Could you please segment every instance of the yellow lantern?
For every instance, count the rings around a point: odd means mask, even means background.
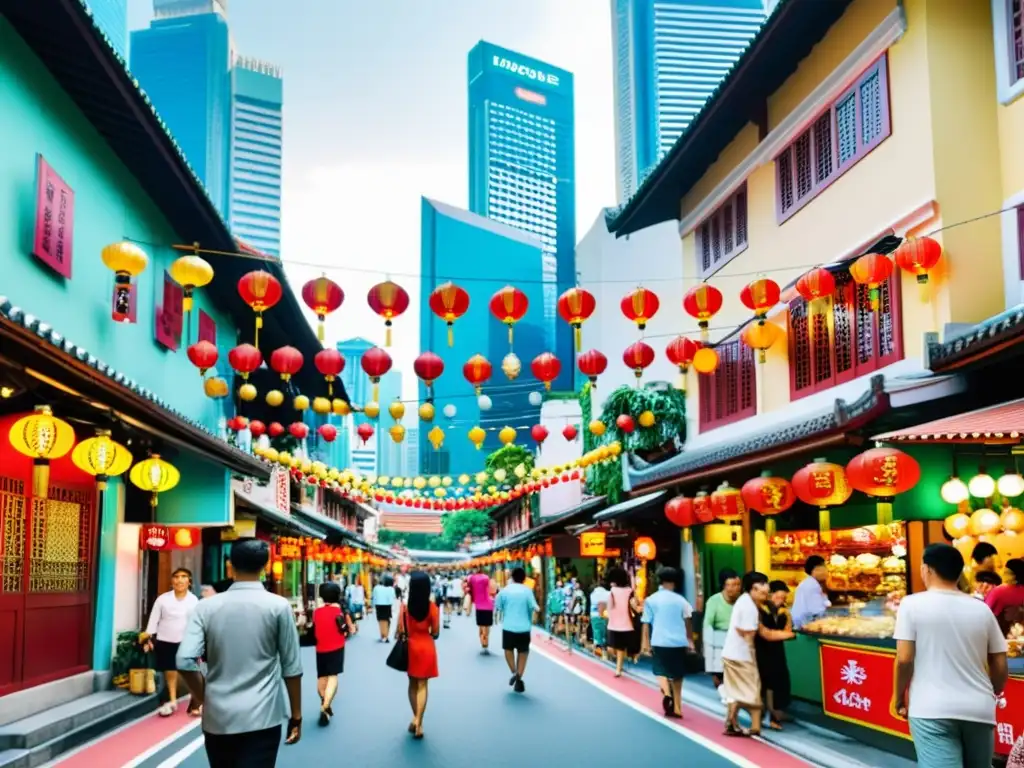
[[[256,387],[250,383],[244,383],[239,389],[239,396],[241,400],[249,402],[255,400],[258,394]]]
[[[425,422],[430,422],[434,419],[435,413],[435,409],[432,403],[428,402],[423,402],[418,409],[418,414],[420,419]]]
[[[101,258],[105,266],[115,273],[115,281],[112,316],[115,320],[122,322],[130,322],[133,289],[132,278],[142,273],[148,264],[148,257],[143,250],[131,242],[119,242],[106,246],[101,253]]]
[[[588,428],[592,435],[596,437],[600,437],[604,435],[606,431],[606,427],[604,423],[598,419],[594,419],[589,424]]]
[[[458,480],[459,485],[467,485],[471,482],[471,477],[467,474],[464,473],[459,475]]]
[[[278,390],[270,390],[265,396],[265,402],[272,407],[278,407],[284,402],[284,394]]]
[[[421,476],[417,476],[413,481],[413,487],[418,490],[421,490],[426,487],[427,483],[427,479]],[[431,439],[432,444],[434,439]],[[443,440],[443,434],[442,437]]]
[[[431,476],[428,481],[429,486],[433,488],[439,487],[441,484],[441,478],[438,476]]]
[[[228,385],[225,379],[218,377],[211,377],[204,380],[204,392],[206,396],[215,399],[219,399],[227,396],[228,392]]]
[[[651,410],[646,410],[639,415],[638,420],[639,425],[644,428],[648,428],[653,427],[656,421],[655,416]]]
[[[452,484],[452,478],[448,476],[441,477],[441,485],[444,487],[450,487]]]
[[[511,351],[502,359],[501,366],[502,371],[510,381],[516,379],[520,374],[522,367],[520,359]]]
[[[277,462],[279,458],[279,454],[277,450],[271,447],[267,447],[269,448],[263,449],[262,457],[270,462]]]
[[[961,513],[956,513],[946,518],[944,522],[944,530],[953,540],[969,534],[971,522],[970,518],[967,514]]]
[[[443,444],[445,437],[445,431],[436,425],[428,432],[427,436],[428,440],[435,450],[440,450]],[[417,478],[417,480],[421,480],[423,478]]]
[[[719,360],[717,352],[712,347],[703,347],[697,350],[693,357],[692,366],[698,373],[708,375],[714,372],[717,368]]]
[[[373,400],[364,405],[363,412],[366,417],[370,419],[375,419],[379,416],[380,410],[379,404]]]
[[[333,413],[340,416],[345,416],[351,414],[351,409],[348,402],[339,398],[333,398],[331,405]]]
[[[169,274],[183,289],[183,299],[182,308],[185,313],[191,312],[193,305],[193,295],[194,289],[204,287],[212,281],[214,274],[212,266],[197,254],[178,257],[169,267]]]
[[[751,323],[742,332],[741,339],[748,347],[758,350],[758,361],[763,365],[766,361],[766,352],[778,339],[782,331],[773,323],[769,322]]]
[[[388,410],[391,416],[394,420],[399,421],[402,419],[405,413],[405,405],[399,400],[395,400],[390,403]]]
[[[503,445],[508,445],[514,442],[516,438],[516,430],[509,426],[504,426],[499,432],[498,436]]]
[[[33,459],[33,495],[39,498],[46,498],[48,494],[50,461],[66,455],[74,445],[75,435],[72,427],[66,422],[53,416],[51,408],[46,405],[36,406],[33,413],[20,419],[13,424],[9,432],[10,443],[18,452]]]
[[[1024,532],[1024,514],[1017,508],[1006,506],[1000,517],[1003,530],[1006,532],[1018,534]]]
[[[310,401],[308,397],[304,395],[299,395],[294,398],[293,402],[293,406],[295,410],[299,411],[303,411],[309,408],[310,404]]]
[[[82,441],[72,451],[72,462],[81,470],[96,477],[98,490],[102,491],[106,489],[108,477],[122,474],[130,468],[133,458],[130,452],[125,447],[111,439],[109,430],[98,430],[96,436]]]
[[[1000,528],[1001,522],[999,514],[990,509],[984,508],[974,511],[970,517],[971,528],[970,533],[974,536],[980,536],[997,532]]]
[[[192,532],[189,528],[178,528],[174,534],[174,540],[177,547],[184,548],[191,548],[195,543],[193,539]]]
[[[161,459],[158,454],[152,454],[150,457],[136,464],[131,470],[129,476],[132,483],[142,490],[151,493],[150,505],[156,508],[158,501],[158,494],[173,489],[180,480],[180,473],[174,466]]]
[[[405,435],[405,428],[400,424],[396,424],[389,428],[389,433],[392,439],[396,443],[401,443]]]
[[[475,426],[470,429],[468,434],[469,438],[479,451],[480,450],[485,439],[486,435],[485,431],[479,426]]]
[[[312,402],[312,408],[314,412],[320,415],[325,415],[331,413],[332,408],[331,401],[325,397],[315,397]]]
[[[287,467],[291,467],[292,458],[290,454],[286,451],[281,451],[278,456],[278,462],[283,466]]]

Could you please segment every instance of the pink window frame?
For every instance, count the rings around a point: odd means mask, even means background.
[[[749,200],[746,182],[739,186],[715,211],[703,220],[695,229],[695,261],[697,274],[702,279],[706,279],[714,274],[747,249],[750,237]],[[724,219],[725,208],[731,204],[733,215],[732,223],[733,249],[727,253],[723,251],[721,256],[717,262],[712,259],[711,263],[706,270],[703,265],[703,255],[704,227],[716,219],[720,220],[721,234],[721,243],[725,242]],[[742,197],[744,201],[745,240],[742,244],[738,244],[736,237],[739,227],[739,220],[737,214],[737,202]]]
[[[714,411],[714,406],[717,402],[717,393],[727,385],[718,381],[725,372],[721,366],[716,372],[709,375],[698,375],[699,397],[698,421],[700,433],[737,422],[755,415],[757,411],[756,396],[756,374],[753,350],[737,339],[723,343],[719,347],[731,344],[738,346],[737,362],[740,367],[737,372],[736,396],[738,400],[735,412],[717,419],[707,414]],[[745,397],[742,389],[744,380],[742,366],[748,365],[751,370],[747,380],[751,389],[747,396],[751,404],[745,408],[738,407]]]

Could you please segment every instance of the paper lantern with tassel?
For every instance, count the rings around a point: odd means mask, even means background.
[[[363,370],[370,379],[372,386],[372,395],[373,401],[377,401],[379,397],[379,383],[381,378],[388,373],[392,366],[392,360],[389,354],[380,347],[373,347],[361,355],[360,363]]]
[[[132,483],[142,490],[151,494],[150,502],[151,506],[156,507],[158,503],[158,494],[169,491],[175,487],[180,480],[180,473],[173,465],[161,459],[158,454],[152,454],[150,457],[136,464],[129,473],[129,478]]]
[[[582,339],[581,327],[584,322],[591,317],[596,308],[596,300],[590,292],[578,287],[574,287],[564,292],[558,299],[557,306],[560,317],[574,329],[575,345],[577,351],[581,349]]]
[[[344,300],[344,292],[340,286],[324,274],[303,284],[301,294],[303,301],[316,315],[318,319],[317,336],[322,343],[325,337],[325,320],[327,315],[337,310],[342,304]]]
[[[280,375],[281,380],[286,382],[290,380],[291,376],[297,373],[301,370],[304,360],[302,353],[294,347],[290,346],[285,346],[277,349],[271,353],[269,362],[272,369]]]
[[[531,363],[531,369],[535,378],[542,382],[547,391],[551,391],[551,386],[560,373],[561,369],[561,363],[555,355],[549,352],[544,352],[537,356]]]
[[[392,321],[406,311],[410,301],[408,293],[402,287],[390,280],[386,280],[375,285],[369,290],[367,298],[368,304],[375,313],[384,318],[386,331],[385,336],[385,347],[391,346],[392,340]]]
[[[942,247],[937,241],[929,237],[906,237],[893,254],[896,265],[902,270],[914,273],[918,283],[925,286],[929,280],[929,273],[939,262],[942,252]]]
[[[677,366],[680,372],[679,381],[677,388],[686,391],[686,382],[688,371],[696,353],[703,346],[700,342],[692,340],[684,336],[678,336],[670,342],[666,348],[666,355],[671,363]]]
[[[868,289],[869,301],[872,311],[877,311],[879,307],[881,285],[887,281],[892,274],[893,268],[893,263],[888,257],[882,254],[865,254],[850,265],[849,272],[853,280],[860,285],[866,285]]]
[[[504,426],[499,432],[498,436],[503,445],[508,445],[514,442],[518,433],[515,428],[508,426]]]
[[[426,351],[421,353],[413,362],[413,366],[416,376],[422,380],[428,391],[431,395],[434,381],[440,377],[444,370],[444,363],[441,357],[430,351]]]
[[[777,283],[769,278],[759,277],[744,287],[740,294],[741,302],[754,313],[759,323],[763,324],[768,313],[780,300],[781,292]]]
[[[623,354],[623,360],[626,366],[632,370],[637,380],[638,387],[644,370],[652,364],[655,358],[655,352],[649,345],[642,341],[638,341],[628,347]]]
[[[645,330],[647,322],[655,315],[660,306],[660,301],[654,292],[642,287],[638,287],[623,298],[620,304],[621,310],[627,319],[635,323],[640,331]]]
[[[228,358],[229,364],[233,370],[241,376],[243,380],[247,380],[250,373],[258,369],[263,362],[263,358],[258,348],[249,344],[241,344],[231,349],[228,354]]]
[[[328,385],[328,395],[333,396],[333,383],[343,371],[345,366],[345,358],[336,348],[326,348],[316,353],[314,357],[314,364],[320,374],[323,375]]]
[[[374,429],[372,425],[366,422],[363,422],[356,427],[357,434],[362,441],[364,446],[372,437],[374,433]]]
[[[456,320],[464,315],[468,309],[470,301],[469,294],[462,288],[449,281],[435,288],[429,297],[428,304],[432,312],[446,322],[447,328],[448,347],[452,347],[454,343],[453,327]]]
[[[507,285],[500,289],[492,296],[489,306],[491,312],[495,317],[508,326],[508,333],[509,345],[513,343],[513,326],[524,317],[528,309],[529,303],[528,298],[525,293],[511,285]]]
[[[121,475],[131,467],[134,458],[126,447],[112,440],[110,430],[98,430],[95,436],[82,441],[73,449],[71,458],[76,467],[96,478],[98,490],[102,491],[107,488],[107,482],[110,477]]]
[[[794,475],[791,482],[795,494],[802,502],[819,508],[819,531],[826,540],[831,539],[830,508],[846,503],[854,491],[848,482],[843,466],[827,462],[825,458],[816,458],[813,462],[798,470]]]
[[[427,438],[430,443],[436,451],[440,450],[444,442],[445,436],[445,431],[439,426],[435,425],[428,433]]]
[[[182,309],[185,314],[191,313],[193,306],[193,298],[195,289],[204,287],[210,283],[214,276],[213,268],[209,263],[199,256],[197,243],[195,254],[181,256],[170,265],[168,271],[173,280],[181,286],[183,295]]]
[[[467,361],[463,367],[463,374],[465,378],[474,388],[475,393],[479,396],[482,392],[482,385],[488,381],[492,373],[492,367],[488,360],[478,353]]]
[[[689,315],[698,321],[702,341],[706,343],[709,337],[709,327],[710,321],[721,309],[723,302],[722,294],[718,289],[706,283],[701,283],[689,290],[685,295],[683,301],[683,308]]]
[[[20,453],[33,459],[33,495],[38,498],[47,498],[49,485],[50,463],[53,459],[61,458],[71,450],[75,441],[74,431],[70,424],[54,416],[49,405],[40,405],[35,408],[34,412],[19,419],[9,429],[9,440],[13,448]]]
[[[187,355],[191,363],[199,369],[201,376],[205,376],[205,373],[211,368],[215,366],[219,357],[219,352],[216,346],[212,343],[206,340],[201,340],[187,347]]]
[[[580,372],[587,376],[592,386],[596,386],[596,382],[598,377],[605,372],[608,362],[606,356],[596,349],[592,349],[577,356],[577,364]]]
[[[783,478],[772,476],[771,471],[764,471],[760,477],[749,480],[741,487],[741,495],[746,505],[766,517],[766,534],[770,537],[775,535],[776,525],[773,517],[789,509],[796,502],[796,495],[789,481]]]
[[[906,453],[897,449],[886,447],[878,447],[866,451],[853,458],[846,467],[846,475],[850,484],[853,488],[877,499],[876,507],[877,521],[883,536],[888,532],[886,526],[893,522],[892,505],[894,497],[913,488],[919,482],[921,471],[918,462]]]
[[[781,330],[772,322],[754,322],[747,325],[741,333],[741,339],[745,345],[758,351],[758,363],[765,364],[767,350],[776,342],[781,334]]]
[[[268,272],[260,270],[256,270],[245,274],[240,278],[237,288],[241,297],[255,313],[255,325],[254,346],[259,347],[259,331],[263,326],[263,313],[272,308],[282,299],[283,291],[280,282]]]
[[[132,299],[134,291],[133,278],[142,273],[148,265],[148,257],[144,251],[136,245],[125,241],[105,246],[101,252],[101,258],[105,266],[116,274],[112,306],[112,318],[117,322],[132,322]]]
[[[835,280],[831,272],[824,268],[818,267],[807,272],[798,279],[795,287],[800,296],[807,302],[810,312],[814,314],[816,309],[821,310],[833,296],[836,288]]]
[[[478,450],[480,450],[486,437],[485,431],[480,426],[473,426],[468,433],[468,437]]]

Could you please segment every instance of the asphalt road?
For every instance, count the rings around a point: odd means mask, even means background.
[[[425,739],[414,741],[406,731],[411,715],[407,701],[405,676],[386,667],[385,659],[392,646],[377,643],[375,622],[364,619],[360,633],[347,645],[345,670],[334,706],[336,716],[327,728],[317,727],[318,702],[313,649],[303,649],[305,672],[303,691],[304,731],[300,744],[281,747],[277,763],[284,768],[341,765],[369,768],[432,767],[443,768],[579,766],[681,765],[693,768],[782,764],[788,760],[737,760],[700,737],[695,740],[617,694],[537,652],[532,653],[525,678],[526,694],[515,694],[508,685],[509,673],[500,650],[500,626],[493,629],[492,645],[497,649],[486,656],[480,654],[474,619],[458,616],[438,640],[440,677],[430,683],[429,700],[424,722]],[[208,765],[198,727],[135,765],[141,768],[200,767]]]

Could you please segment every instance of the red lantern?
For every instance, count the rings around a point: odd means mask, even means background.
[[[366,422],[359,424],[356,430],[358,435],[362,441],[364,446],[374,434],[374,429],[372,425]]]
[[[693,498],[693,505],[694,513],[699,523],[711,523],[715,518],[715,511],[711,502],[711,498],[705,491],[701,491]]]
[[[566,441],[573,441],[577,438],[578,432],[577,428],[573,425],[569,424],[563,428],[562,432],[563,436]]]
[[[688,290],[683,299],[683,308],[690,316],[698,320],[702,341],[707,342],[708,338],[709,322],[721,309],[723,302],[721,291],[706,283],[702,283]]]
[[[297,439],[301,440],[307,437],[309,432],[308,426],[302,422],[294,422],[289,425],[288,430],[291,435]]]
[[[730,486],[727,482],[723,482],[711,495],[710,499],[715,518],[728,522],[740,520],[746,510],[746,506],[743,501],[741,491]]]
[[[741,488],[742,499],[747,506],[770,518],[790,508],[795,502],[796,496],[790,483],[783,478],[772,476],[770,472],[766,470],[760,477],[749,480]],[[769,518],[766,522],[766,534],[771,537],[775,532],[775,521]]]
[[[520,290],[510,285],[506,285],[495,293],[491,298],[489,306],[490,310],[495,317],[508,326],[508,335],[510,346],[513,341],[513,325],[523,318],[527,311],[529,304],[527,296]]]
[[[795,473],[792,479],[792,487],[798,499],[807,504],[819,508],[819,532],[826,537],[830,530],[830,507],[844,504],[852,494],[852,489],[849,484],[842,466],[830,463],[822,458],[818,458]]]
[[[385,319],[386,334],[385,346],[391,346],[392,338],[391,330],[393,319],[404,313],[408,308],[410,299],[408,293],[400,286],[389,279],[374,286],[369,290],[367,298],[368,304],[374,312]]]
[[[243,300],[250,306],[256,315],[254,343],[258,348],[259,340],[259,331],[263,326],[263,312],[272,308],[279,302],[282,296],[282,287],[279,281],[270,273],[260,270],[256,270],[243,275],[240,279],[237,286],[238,291]]]
[[[377,402],[379,395],[379,380],[392,368],[392,360],[388,353],[379,347],[373,347],[362,354],[360,362],[362,369],[370,379],[373,386],[372,395],[373,401]]]
[[[550,392],[552,383],[559,375],[561,368],[561,363],[556,356],[549,352],[544,352],[536,357],[531,363],[531,369],[534,375],[539,381],[543,382],[546,390]]]
[[[333,383],[342,372],[345,366],[345,358],[336,348],[327,348],[318,352],[314,357],[314,364],[320,374],[324,376],[328,386],[328,394],[333,396]]]
[[[636,539],[634,543],[634,554],[637,559],[644,561],[650,561],[655,559],[657,552],[657,548],[655,542],[650,537],[642,536]]]
[[[444,368],[444,363],[441,357],[432,352],[428,351],[420,354],[414,361],[413,365],[415,374],[421,379],[428,388],[432,387],[434,381],[442,375]]]
[[[467,381],[473,386],[476,393],[479,397],[482,391],[482,385],[490,378],[492,371],[492,367],[488,360],[479,354],[475,354],[463,367],[463,374]]]
[[[938,242],[929,237],[907,237],[896,250],[893,255],[896,264],[902,270],[914,273],[919,285],[927,285],[929,278],[929,271],[933,269],[941,258],[942,248]]]
[[[849,268],[849,272],[853,280],[860,285],[867,285],[869,290],[869,300],[872,311],[877,311],[880,297],[880,286],[889,279],[893,270],[893,264],[887,256],[880,254],[867,254],[858,258]]]
[[[638,386],[643,373],[644,369],[650,366],[653,362],[655,358],[655,353],[652,347],[641,341],[638,341],[628,347],[623,354],[623,360],[626,366],[632,369],[637,380]]]
[[[823,299],[827,299],[833,296],[836,286],[834,277],[827,269],[819,267],[811,270],[800,277],[795,286],[797,291],[810,306]]]
[[[322,342],[324,338],[324,326],[326,315],[337,310],[344,301],[344,293],[340,286],[324,274],[319,277],[305,283],[301,291],[302,299],[310,309],[314,311],[319,321],[317,332],[318,339]]]
[[[323,440],[328,443],[334,442],[337,437],[338,431],[336,427],[330,424],[323,424],[317,429],[318,433]]]
[[[273,351],[270,356],[270,366],[275,372],[279,373],[282,380],[286,382],[295,374],[301,370],[304,360],[303,356],[299,350],[291,346],[284,346]]]
[[[661,305],[656,293],[642,287],[638,287],[623,298],[620,305],[622,312],[627,318],[636,324],[639,330],[643,331],[646,327],[647,322],[655,315]]]
[[[754,312],[757,319],[763,324],[767,313],[780,301],[781,293],[779,286],[775,281],[768,278],[758,278],[745,286],[740,295],[741,301],[746,307]]]
[[[199,369],[201,376],[205,376],[206,371],[213,367],[216,363],[219,357],[219,353],[216,346],[210,342],[205,340],[201,340],[187,347],[187,355],[191,363]]]
[[[675,525],[681,528],[687,528],[699,523],[693,509],[693,500],[683,496],[676,496],[667,502],[664,509],[666,518]]]
[[[466,313],[469,307],[470,300],[467,292],[451,282],[446,282],[434,290],[430,295],[428,303],[432,312],[447,323],[448,331],[448,346],[452,347],[454,342],[453,333],[453,326],[455,321]]]
[[[897,449],[886,447],[878,447],[861,453],[848,463],[846,473],[850,485],[855,489],[878,499],[876,506],[878,526],[885,526],[892,522],[892,497],[910,490],[920,481],[921,470],[917,461],[907,454]],[[888,531],[882,530],[883,536]]]
[[[596,349],[592,349],[579,355],[577,361],[580,372],[587,376],[592,385],[596,385],[597,378],[606,370],[608,362],[606,356]]]
[[[234,371],[240,375],[244,381],[248,379],[249,374],[253,372],[259,368],[263,361],[262,353],[254,346],[249,344],[241,344],[230,350],[228,354],[228,358],[229,364]]]
[[[583,323],[592,315],[596,308],[596,301],[593,295],[584,289],[576,287],[564,292],[558,299],[557,306],[560,315],[574,330],[576,350],[581,349],[582,338],[581,329]]]
[[[666,348],[666,355],[671,363],[679,368],[680,373],[678,389],[685,391],[687,373],[697,351],[702,348],[701,342],[694,341],[684,336],[678,336],[670,342]]]
[[[540,447],[547,438],[550,432],[543,424],[535,424],[531,429],[531,437]]]
[[[275,438],[285,433],[285,428],[278,422],[271,422],[268,427],[267,431],[270,437]]]
[[[267,432],[267,428],[264,423],[258,420],[252,420],[249,424],[249,428],[250,432],[254,438],[258,438]]]
[[[635,423],[631,415],[625,414],[620,414],[616,420],[616,425],[620,431],[626,434],[631,434],[635,429]]]

